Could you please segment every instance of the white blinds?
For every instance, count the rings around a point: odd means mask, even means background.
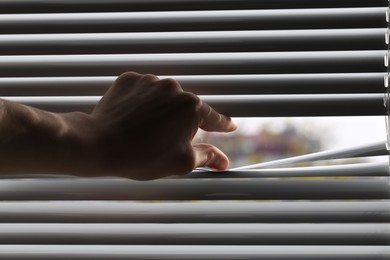
[[[77,0],[0,0],[0,97],[54,111],[90,110],[118,74],[130,70],[176,78],[185,90],[194,92],[219,111],[232,116],[251,117],[386,115],[388,110],[384,105],[384,86],[387,25],[385,20],[388,1],[378,0],[240,0]],[[246,170],[217,174],[199,170],[184,177],[142,182],[112,178],[83,179],[66,176],[5,176],[0,179],[0,259],[280,259],[343,260],[390,259],[390,188],[388,163],[362,163],[353,165]],[[383,142],[361,152],[337,151],[345,157],[389,154]]]

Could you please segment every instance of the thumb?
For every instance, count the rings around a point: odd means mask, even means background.
[[[195,168],[200,167],[206,167],[221,171],[225,170],[228,168],[229,164],[229,159],[224,153],[214,146],[209,144],[205,144],[201,143],[202,144],[195,144],[193,145],[193,149],[195,157]]]

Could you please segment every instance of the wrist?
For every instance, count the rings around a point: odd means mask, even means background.
[[[93,117],[87,114],[79,112],[70,112],[72,113],[58,114],[54,114],[54,116],[58,117],[58,122],[61,122],[55,132],[56,137],[62,150],[62,156],[61,167],[66,173],[83,177],[90,177],[99,176],[97,171],[99,162],[99,135],[97,134],[101,128]]]

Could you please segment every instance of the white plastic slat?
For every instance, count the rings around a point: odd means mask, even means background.
[[[371,29],[344,29],[322,30],[287,30],[265,31],[218,31],[186,32],[160,32],[138,33],[96,33],[74,34],[16,34],[0,35],[0,55],[48,54],[93,54],[136,53],[203,52],[262,51],[311,51],[318,50],[322,51],[331,50],[379,50],[385,48],[385,28],[373,28]]]
[[[385,72],[384,61],[385,51],[379,50],[377,51],[328,51],[316,52],[267,52],[261,53],[257,52],[223,53],[185,53],[163,54],[125,54],[77,55],[33,55],[11,56],[0,56],[0,76],[5,77],[70,76],[99,76],[118,75],[127,71],[136,71],[140,73],[145,73],[175,75],[180,74],[184,75],[195,74],[253,74],[269,73],[273,74],[290,73],[318,73],[377,72]]]
[[[215,224],[97,224],[63,224],[59,223],[45,224],[17,223],[19,224],[4,223],[0,225],[0,244],[107,244],[118,245],[122,244],[155,245],[275,245],[390,245],[390,223],[372,224],[368,223],[342,224],[305,224],[296,223],[292,224]]]
[[[390,186],[389,177],[365,177],[335,178],[302,179],[298,178],[244,178],[239,180],[235,179],[195,179],[191,180],[175,179],[166,179],[146,182],[117,178],[107,178],[91,179],[87,178],[31,179],[18,179],[0,180],[0,200],[99,200],[103,199],[114,200],[230,200],[318,200],[375,199],[390,199]]]
[[[385,155],[389,155],[389,151],[387,145],[385,141],[382,141],[373,143],[361,145],[354,147],[340,149],[336,149],[318,152],[286,158],[265,162],[250,165],[238,167],[231,170],[240,170],[257,169],[266,168],[279,167],[283,165],[291,165],[299,163],[307,162],[311,162],[323,160],[340,159],[344,158],[363,157],[376,156]],[[348,166],[344,169],[347,170]],[[387,167],[388,169],[388,162]]]
[[[340,28],[382,28],[386,26],[385,19],[386,7],[373,7],[371,8],[350,8],[302,9],[244,10],[236,10],[161,12],[107,12],[85,13],[13,14],[0,14],[0,32],[4,34],[24,33],[95,32],[128,32],[165,31],[238,30],[285,29]]]
[[[126,245],[18,245],[0,245],[0,257],[4,259],[22,260],[41,259],[54,259],[58,260],[73,259],[81,260],[86,259],[110,259],[117,260],[121,259],[148,260],[184,259],[189,260],[243,260],[251,259],[294,260],[374,260],[388,260],[390,256],[390,248],[387,246],[206,246],[169,246],[165,245],[161,246],[139,245],[132,246]]]
[[[328,74],[325,73],[321,74],[264,74],[242,75],[184,75],[158,76],[162,79],[167,78],[173,78],[177,80],[185,91],[189,91],[201,95],[263,94],[282,94],[349,93],[383,93],[384,89],[384,79],[385,73],[340,73]],[[0,77],[0,90],[1,96],[86,96],[103,95],[116,78],[115,76],[101,76],[99,77],[16,77],[10,78],[4,77]]]
[[[4,13],[27,13],[58,12],[100,12],[117,11],[121,12],[126,11],[141,11],[184,10],[214,10],[223,9],[227,10],[232,9],[268,9],[283,8],[288,9],[292,8],[345,7],[371,7],[386,6],[387,0],[329,0],[325,1],[317,0],[296,0],[292,1],[286,0],[259,0],[255,1],[251,0],[219,0],[215,1],[207,0],[185,0],[187,1],[178,0],[110,0],[109,4],[106,0],[21,0],[0,0],[0,11]]]
[[[322,94],[320,95],[310,94],[304,95],[220,95],[200,96],[201,100],[205,101],[215,108],[219,112],[229,116],[240,117],[255,117],[320,116],[343,116],[366,115],[386,115],[387,111],[384,105],[384,94]],[[6,96],[1,98],[56,112],[64,112],[75,111],[90,112],[95,104],[100,100],[101,96],[85,96],[71,97],[67,96],[47,97],[10,97]],[[289,107],[288,111],[284,107]],[[310,106],[310,110],[306,109]]]
[[[0,201],[0,223],[7,223],[298,223],[367,223],[388,223],[390,219],[390,200],[339,201],[326,202],[300,201],[262,201],[253,202],[243,201],[224,201],[166,202],[114,201],[104,201]]]
[[[182,178],[256,178],[273,177],[277,178],[282,177],[324,177],[337,176],[341,177],[354,176],[389,176],[390,174],[389,166],[388,162],[368,163],[361,163],[341,165],[327,166],[294,167],[290,166],[291,168],[272,168],[271,162],[275,162],[274,166],[282,166],[277,164],[281,160],[275,160],[277,161],[265,162],[258,167],[253,167],[252,169],[244,170],[236,170],[232,169],[225,173],[221,174],[214,174],[216,173],[205,170],[196,170],[189,174],[182,176]],[[360,157],[369,156],[371,156],[369,151],[365,151]],[[382,155],[387,155],[390,153],[384,149]],[[350,157],[346,156],[345,158],[349,158],[358,157],[352,154]],[[269,168],[261,167],[269,163]],[[371,155],[372,156],[378,151],[375,151]],[[307,162],[312,160],[301,160]]]
[[[375,162],[371,163],[360,163],[340,165],[319,166],[297,167],[290,166],[287,168],[269,168],[256,167],[246,170],[237,170],[231,169],[220,174],[206,169],[196,169],[185,175],[175,177],[178,178],[188,179],[199,178],[212,178],[260,178],[269,177],[273,178],[290,177],[370,177],[385,177],[390,175],[390,171],[388,162]],[[18,178],[22,179],[29,178],[58,178],[65,177],[68,175],[33,174],[35,175],[27,174],[5,174],[0,176],[0,179]],[[352,158],[370,156],[385,156],[389,154],[389,150],[366,151],[362,152],[359,154],[351,154],[342,158]],[[272,162],[278,162],[278,160]]]

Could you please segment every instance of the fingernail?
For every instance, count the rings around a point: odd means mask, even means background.
[[[238,127],[238,126],[232,119],[230,125],[230,130],[233,131],[237,129]]]
[[[212,168],[217,169],[215,170],[220,170],[222,171],[227,169],[229,164],[228,160],[225,158],[218,156],[217,155],[217,159],[214,162],[212,166]]]

